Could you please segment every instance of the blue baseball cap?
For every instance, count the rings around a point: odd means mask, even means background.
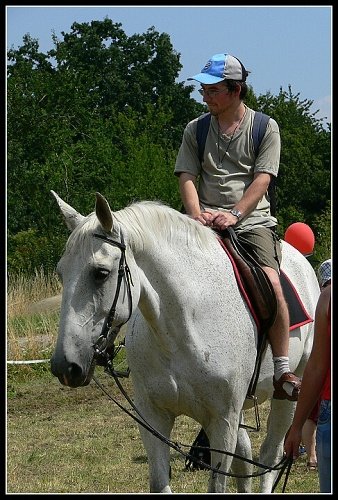
[[[229,54],[216,54],[209,59],[200,73],[192,77],[187,78],[187,80],[195,80],[202,84],[216,84],[226,79],[230,79],[245,82],[249,72],[244,67],[240,60]]]

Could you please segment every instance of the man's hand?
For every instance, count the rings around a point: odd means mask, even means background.
[[[206,212],[202,212],[197,216],[193,218],[201,223],[201,224],[212,227],[213,225],[213,217],[212,213],[207,212],[205,211]]]
[[[229,212],[217,211],[209,211],[207,208],[206,211],[201,214],[208,222],[207,224],[215,229],[222,231],[230,226],[234,226],[238,222],[238,218],[234,215]]]

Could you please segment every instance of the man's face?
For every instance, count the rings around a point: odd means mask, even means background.
[[[203,100],[207,105],[211,114],[216,116],[231,107],[233,103],[235,98],[237,98],[237,93],[230,93],[225,83],[221,82],[217,84],[207,85],[203,84],[202,87],[199,91],[203,97]]]

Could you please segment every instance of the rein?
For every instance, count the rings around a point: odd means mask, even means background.
[[[174,449],[186,458],[193,461],[216,474],[216,473],[235,478],[256,477],[260,476],[272,471],[280,471],[273,487],[272,491],[273,493],[286,468],[287,470],[282,492],[284,493],[289,473],[292,465],[292,459],[284,456],[280,462],[274,466],[270,467],[233,453],[208,447],[209,451],[212,451],[227,455],[247,462],[264,470],[250,475],[239,475],[224,471],[220,469],[220,462],[214,467],[193,456],[189,453],[185,453],[182,448],[191,448],[191,445],[184,444],[172,441],[151,426],[141,414],[126,392],[117,377],[128,377],[130,372],[129,367],[126,372],[116,372],[113,367],[113,360],[119,349],[115,347],[114,342],[122,326],[128,322],[132,313],[132,302],[131,285],[133,286],[130,270],[126,261],[125,252],[126,248],[122,232],[121,235],[121,242],[113,240],[108,236],[95,233],[94,237],[98,238],[111,245],[118,247],[121,251],[121,255],[119,263],[118,276],[117,284],[115,294],[111,308],[104,322],[100,336],[94,346],[94,354],[97,364],[104,366],[106,371],[112,376],[121,392],[138,416],[136,416],[112,397],[94,376],[93,379],[105,394],[121,409],[135,420],[139,424],[170,447]],[[119,297],[123,278],[125,279],[127,288],[129,303],[129,314],[127,320],[113,327],[113,322],[115,318],[117,301]],[[202,449],[207,449],[207,447],[196,446],[195,448]]]
[[[94,237],[101,239],[110,245],[118,247],[121,251],[121,255],[119,263],[118,276],[117,284],[115,294],[111,308],[104,322],[101,333],[94,347],[95,354],[94,355],[98,364],[105,366],[111,355],[111,348],[114,348],[114,342],[122,326],[129,321],[132,313],[132,302],[131,285],[133,286],[130,270],[126,261],[125,252],[126,248],[122,232],[121,235],[121,242],[113,240],[109,236],[96,233],[94,233]],[[125,278],[127,288],[129,304],[129,314],[127,320],[113,327],[112,325],[115,318],[117,301],[119,297],[123,278]]]

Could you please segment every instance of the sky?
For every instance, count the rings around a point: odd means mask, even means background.
[[[62,41],[61,32],[69,33],[74,22],[82,23],[109,18],[115,23],[121,23],[121,27],[127,36],[144,33],[152,26],[160,33],[169,34],[173,48],[180,56],[180,61],[183,67],[177,80],[188,85],[195,84],[186,78],[199,73],[211,56],[218,53],[228,53],[238,57],[250,73],[247,82],[251,85],[256,96],[269,92],[276,96],[281,88],[287,92],[290,85],[293,94],[299,94],[299,98],[313,101],[312,111],[319,110],[315,118],[326,118],[323,123],[331,122],[332,64],[332,5],[286,6],[220,6],[216,5],[180,6],[145,5],[141,6],[124,5],[116,6],[67,6],[63,5],[39,6],[6,5],[6,32],[7,48],[23,46],[23,36],[28,33],[33,38],[38,39],[41,52],[45,53],[53,47],[52,34]],[[196,90],[191,94],[197,101],[202,102],[202,98],[197,91],[199,85],[196,81]]]

